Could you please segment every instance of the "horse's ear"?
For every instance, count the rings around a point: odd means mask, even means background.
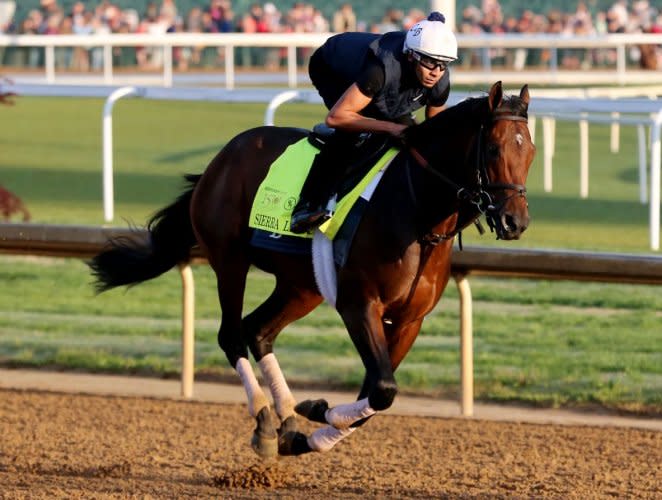
[[[491,88],[489,92],[488,104],[491,111],[496,110],[501,103],[503,96],[502,81],[497,81]]]
[[[530,100],[529,92],[528,88],[528,84],[525,84],[522,88],[520,92],[520,97],[524,103],[528,107]]]

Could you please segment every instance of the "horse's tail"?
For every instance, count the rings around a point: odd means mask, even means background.
[[[189,214],[189,209],[193,191],[201,175],[187,175],[188,189],[179,196],[174,202],[157,212],[147,223],[148,239],[137,237],[123,237],[111,239],[109,248],[96,255],[88,264],[95,279],[95,288],[99,293],[118,286],[133,285],[158,277],[179,263],[188,261],[192,247],[197,244]]]

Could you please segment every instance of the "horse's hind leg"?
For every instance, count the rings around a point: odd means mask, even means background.
[[[269,407],[269,402],[258,382],[248,358],[248,350],[242,335],[242,311],[244,294],[249,263],[245,258],[237,257],[233,259],[228,258],[217,261],[212,257],[210,263],[216,272],[218,293],[220,303],[222,311],[222,320],[218,335],[218,342],[229,362],[236,370],[246,391],[249,413],[256,419],[257,425],[251,441],[252,446],[258,455],[264,458],[275,457],[278,453],[278,437]]]
[[[279,433],[281,437],[281,447],[284,451],[290,448],[291,442],[297,429],[294,409],[296,402],[290,390],[277,360],[273,352],[273,346],[277,336],[285,326],[306,315],[321,303],[322,299],[317,292],[295,287],[277,280],[276,287],[268,299],[249,315],[245,317],[242,326],[242,332],[254,357],[258,361],[262,374],[270,389],[273,398],[276,411],[282,423]]]

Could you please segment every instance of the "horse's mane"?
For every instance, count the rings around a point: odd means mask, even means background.
[[[406,135],[408,139],[416,143],[426,143],[432,141],[440,141],[440,135],[449,130],[462,130],[466,127],[471,128],[485,122],[489,113],[488,104],[488,95],[479,97],[469,98],[462,101],[427,120],[408,129]],[[519,96],[509,95],[504,95],[502,102],[498,109],[506,111],[517,116],[527,117],[527,106]]]

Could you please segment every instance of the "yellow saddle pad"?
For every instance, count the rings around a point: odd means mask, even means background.
[[[284,152],[271,166],[267,175],[259,187],[253,202],[249,222],[249,227],[283,235],[307,238],[312,238],[312,234],[296,234],[289,231],[291,215],[315,155],[318,153],[318,149],[311,145],[306,137],[289,146]],[[379,159],[364,178],[348,193],[338,201],[332,218],[325,222],[320,229],[329,239],[333,239],[353,205],[373,178],[399,151],[392,147]]]

